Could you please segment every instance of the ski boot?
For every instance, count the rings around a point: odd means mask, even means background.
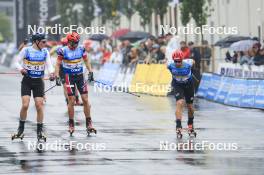
[[[37,138],[39,143],[40,142],[42,141],[46,142],[47,138],[45,134],[41,131],[37,133]]]
[[[176,130],[177,138],[181,139],[183,135],[182,134],[182,128],[180,127],[176,127]]]
[[[194,129],[193,124],[188,124],[188,133],[190,137],[193,136],[196,138],[197,133],[196,133]]]
[[[86,118],[86,126],[87,130],[86,128],[87,134],[89,137],[91,133],[93,133],[97,134],[97,130],[92,126],[92,122],[91,118]]]
[[[72,137],[75,130],[74,125],[74,121],[75,120],[71,119],[69,121],[69,130],[68,130],[70,134],[70,137],[71,135]]]
[[[181,120],[177,119],[176,122],[176,130],[177,138],[180,138],[181,140],[182,136],[182,129]]]
[[[25,121],[20,121],[19,127],[18,128],[18,132],[17,133],[12,135],[11,138],[11,140],[18,139],[20,138],[22,141],[24,137],[23,131],[24,133],[24,125]]]
[[[38,122],[37,127],[37,136],[38,142],[44,141],[45,143],[47,138],[43,131],[43,124],[41,123],[40,125]]]

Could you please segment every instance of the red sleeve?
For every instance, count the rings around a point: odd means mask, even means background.
[[[185,48],[183,51],[183,55],[184,59],[190,58],[190,49],[189,48]]]
[[[82,60],[87,60],[88,58],[87,53],[84,52],[82,58],[84,59]]]

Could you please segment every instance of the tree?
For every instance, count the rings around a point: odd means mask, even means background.
[[[210,3],[211,5],[211,0],[207,0],[207,3],[206,0],[192,0],[191,6],[190,10],[191,10],[192,17],[194,20],[196,24],[196,26],[201,28],[202,30],[202,26],[206,24],[207,23],[207,19],[210,15],[211,8],[210,10],[209,7]],[[203,34],[201,31],[201,41],[203,41]]]
[[[190,16],[194,19],[196,26],[202,28],[202,26],[206,24],[207,20],[207,19],[210,15],[210,12],[214,9],[210,9],[209,7],[211,4],[211,0],[183,0],[181,4],[180,11],[181,9],[181,21],[184,26],[185,26],[189,23],[190,19]],[[203,41],[203,35],[201,31],[201,41]]]
[[[63,26],[76,25],[81,25],[85,26],[90,25],[94,17],[94,5],[93,0],[75,0],[74,2],[71,0],[58,0],[59,6],[59,12],[61,16],[61,23]]]
[[[0,29],[0,35],[2,35],[2,37],[8,41],[10,41],[12,38],[11,30],[11,26],[10,21],[6,15],[2,13],[0,13],[0,24],[1,22]]]
[[[132,16],[135,12],[136,4],[135,0],[121,0],[120,3],[120,5],[118,10],[128,18],[129,22],[129,29],[131,29],[131,20]]]
[[[151,3],[153,3],[153,7],[154,11],[158,16],[159,14],[161,25],[165,24],[164,23],[164,19],[163,21],[164,16],[167,12],[168,4],[170,0],[156,0]]]
[[[191,3],[190,5],[191,1],[189,0],[184,0],[181,4],[180,8],[181,16],[181,22],[183,25],[184,26],[185,26],[189,23],[190,19],[190,13],[191,13],[190,9]]]
[[[141,24],[145,31],[145,26],[150,23],[151,19],[151,16],[153,12],[153,0],[140,0],[142,1],[138,1],[135,6],[135,10],[138,11],[141,18]]]

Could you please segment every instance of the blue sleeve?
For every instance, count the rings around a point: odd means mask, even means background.
[[[58,47],[56,51],[57,55],[63,56],[63,49],[64,48],[60,47],[59,48]]]
[[[171,73],[172,68],[172,64],[169,64],[167,67]]]

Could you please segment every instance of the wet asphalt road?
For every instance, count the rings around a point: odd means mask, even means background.
[[[263,111],[237,108],[225,106],[200,99],[195,100],[196,111],[195,116],[195,124],[198,134],[197,138],[190,138],[185,132],[182,140],[177,139],[175,133],[174,115],[175,101],[172,97],[166,98],[162,97],[142,96],[138,98],[124,93],[96,93],[91,85],[89,96],[92,106],[92,116],[98,132],[96,136],[87,137],[85,131],[84,116],[82,112],[82,107],[76,107],[76,119],[78,123],[74,137],[70,138],[67,129],[67,118],[66,107],[61,87],[57,87],[47,94],[47,102],[45,106],[45,129],[48,136],[47,143],[58,146],[40,152],[28,146],[36,141],[36,113],[32,101],[29,108],[24,141],[16,140],[12,142],[9,136],[17,130],[20,105],[20,85],[21,77],[14,75],[0,76],[0,112],[1,116],[0,129],[0,174],[18,174],[22,173],[43,174],[148,174],[238,174],[264,174],[264,147],[263,132],[264,118]],[[228,145],[234,144],[237,149],[229,150],[210,150],[209,147],[201,150],[186,150],[184,146],[175,147],[176,143],[190,145],[203,142],[212,143],[224,143]],[[162,146],[161,142],[167,142],[170,150],[161,150]],[[70,142],[75,144],[72,149],[68,150]],[[88,145],[89,150],[76,145]],[[186,113],[185,111],[183,125],[186,126]],[[47,81],[46,88],[52,85]],[[5,68],[0,67],[0,71],[5,71]]]

